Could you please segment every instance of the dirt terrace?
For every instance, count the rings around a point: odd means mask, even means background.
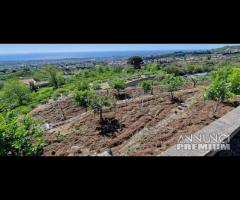
[[[177,96],[185,102],[186,106],[180,106],[176,103],[170,102],[170,95],[163,91],[161,87],[154,87],[154,95],[146,95],[142,96],[142,90],[139,88],[130,88],[126,89],[126,93],[130,95],[131,99],[118,101],[115,107],[111,109],[105,109],[103,115],[106,119],[102,127],[99,123],[99,116],[95,115],[91,112],[85,109],[74,106],[69,98],[62,99],[58,103],[54,102],[36,109],[31,113],[37,118],[41,118],[52,125],[50,130],[45,133],[45,138],[46,144],[43,155],[48,156],[65,156],[72,155],[70,151],[72,146],[79,146],[81,150],[75,155],[84,156],[95,155],[102,152],[110,147],[114,153],[118,155],[143,156],[157,155],[175,143],[181,134],[191,134],[212,122],[215,118],[209,117],[209,113],[212,109],[214,102],[208,101],[205,102],[202,98],[202,86],[198,86],[197,88],[193,88],[189,85],[185,85],[183,90],[176,92]],[[220,117],[234,108],[232,105],[221,104],[217,116]]]

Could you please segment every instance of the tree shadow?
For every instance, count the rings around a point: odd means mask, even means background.
[[[238,101],[234,101],[232,102],[223,102],[224,105],[234,107],[236,108],[237,107],[240,105],[240,102]]]
[[[119,130],[120,130],[125,127],[125,125],[119,122],[119,120],[113,117],[111,118],[104,118],[102,122],[100,122],[100,126],[96,128],[96,130],[100,131],[100,135],[111,136],[115,136],[116,132]]]
[[[120,94],[115,94],[116,99],[118,100],[122,100],[131,99],[132,97],[132,96],[126,93],[122,93]]]
[[[171,103],[175,104],[174,103],[180,104],[185,102],[180,98],[182,97],[177,97],[173,96],[175,97],[171,98]]]

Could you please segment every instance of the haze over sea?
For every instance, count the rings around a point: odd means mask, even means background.
[[[73,59],[80,58],[78,59],[89,58],[99,58],[104,57],[102,58],[109,57],[126,57],[136,55],[143,56],[161,54],[172,52],[173,51],[166,51],[160,50],[162,51],[122,51],[102,52],[79,52],[51,53],[40,53],[20,54],[0,54],[0,60],[1,62],[8,61],[22,61],[41,60],[64,59]]]

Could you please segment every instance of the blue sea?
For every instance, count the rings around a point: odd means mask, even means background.
[[[95,58],[122,57],[127,57],[135,55],[143,56],[154,55],[158,55],[171,52],[173,51],[113,51],[111,52],[76,52],[56,53],[45,53],[15,54],[0,54],[0,60],[1,62],[10,61],[24,61],[45,60],[66,59],[80,59],[91,58]]]

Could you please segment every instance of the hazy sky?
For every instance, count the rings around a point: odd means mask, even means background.
[[[143,50],[186,50],[197,49],[195,50],[208,49],[215,48],[224,46],[227,44],[0,44],[0,54],[8,54],[23,53],[27,53],[60,52],[73,52],[96,51],[122,51]]]

